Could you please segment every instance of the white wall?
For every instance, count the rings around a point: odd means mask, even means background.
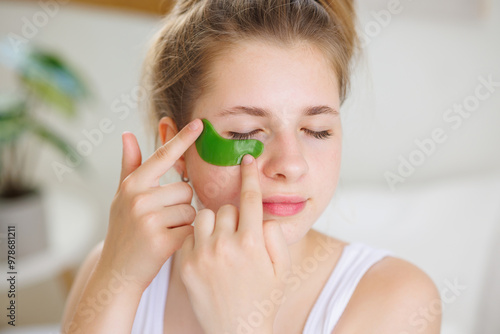
[[[399,155],[406,159],[418,148],[413,141],[429,138],[434,129],[441,128],[447,139],[406,179],[406,183],[419,182],[446,177],[458,177],[463,175],[500,169],[500,131],[500,92],[499,87],[471,113],[470,117],[460,124],[443,119],[455,104],[462,104],[474,95],[476,87],[480,82],[478,78],[492,76],[495,82],[500,82],[500,44],[497,39],[500,32],[500,4],[495,0],[489,13],[481,19],[450,18],[446,19],[430,18],[412,12],[415,2],[401,1],[400,14],[391,15],[389,24],[381,29],[379,33],[367,43],[366,60],[359,69],[361,79],[372,78],[372,87],[363,85],[359,90],[354,89],[352,97],[355,101],[346,112],[353,122],[345,124],[347,130],[344,165],[344,180],[348,183],[374,183],[387,185],[384,175],[387,171],[397,172],[399,164]],[[360,5],[361,26],[365,36],[376,33],[377,20],[376,15],[381,9],[371,10]]]

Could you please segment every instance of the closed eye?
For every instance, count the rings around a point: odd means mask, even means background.
[[[250,138],[261,130],[257,129],[248,133],[229,132],[231,139],[241,140],[248,139]],[[318,139],[328,139],[333,134],[326,130],[317,132],[308,129],[304,129],[304,130],[307,134],[312,136]]]
[[[261,130],[257,129],[258,130],[254,130],[248,133],[241,133],[233,132],[229,132],[229,134],[231,137],[231,139],[241,140],[248,139]]]

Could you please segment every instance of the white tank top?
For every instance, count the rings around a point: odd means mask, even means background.
[[[349,301],[358,283],[366,271],[374,264],[386,256],[394,256],[391,251],[384,249],[375,249],[359,241],[346,245],[336,265],[314,305],[307,319],[303,334],[331,334]],[[163,320],[170,274],[171,256],[164,264],[157,275],[143,293],[135,317],[131,334],[163,334]]]

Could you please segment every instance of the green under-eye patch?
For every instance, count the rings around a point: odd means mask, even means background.
[[[202,132],[196,141],[196,148],[201,158],[205,161],[211,164],[221,166],[231,166],[240,164],[244,155],[250,153],[255,159],[263,153],[264,146],[262,142],[254,139],[235,140],[224,138],[217,133],[210,122],[206,119],[202,119],[204,127]]]

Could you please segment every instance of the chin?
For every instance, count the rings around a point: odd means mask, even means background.
[[[306,230],[303,235],[298,235],[298,234],[294,226],[289,226],[291,225],[284,224],[283,226],[282,224],[283,230],[283,234],[287,244],[289,246],[296,243],[302,239],[307,232]]]

